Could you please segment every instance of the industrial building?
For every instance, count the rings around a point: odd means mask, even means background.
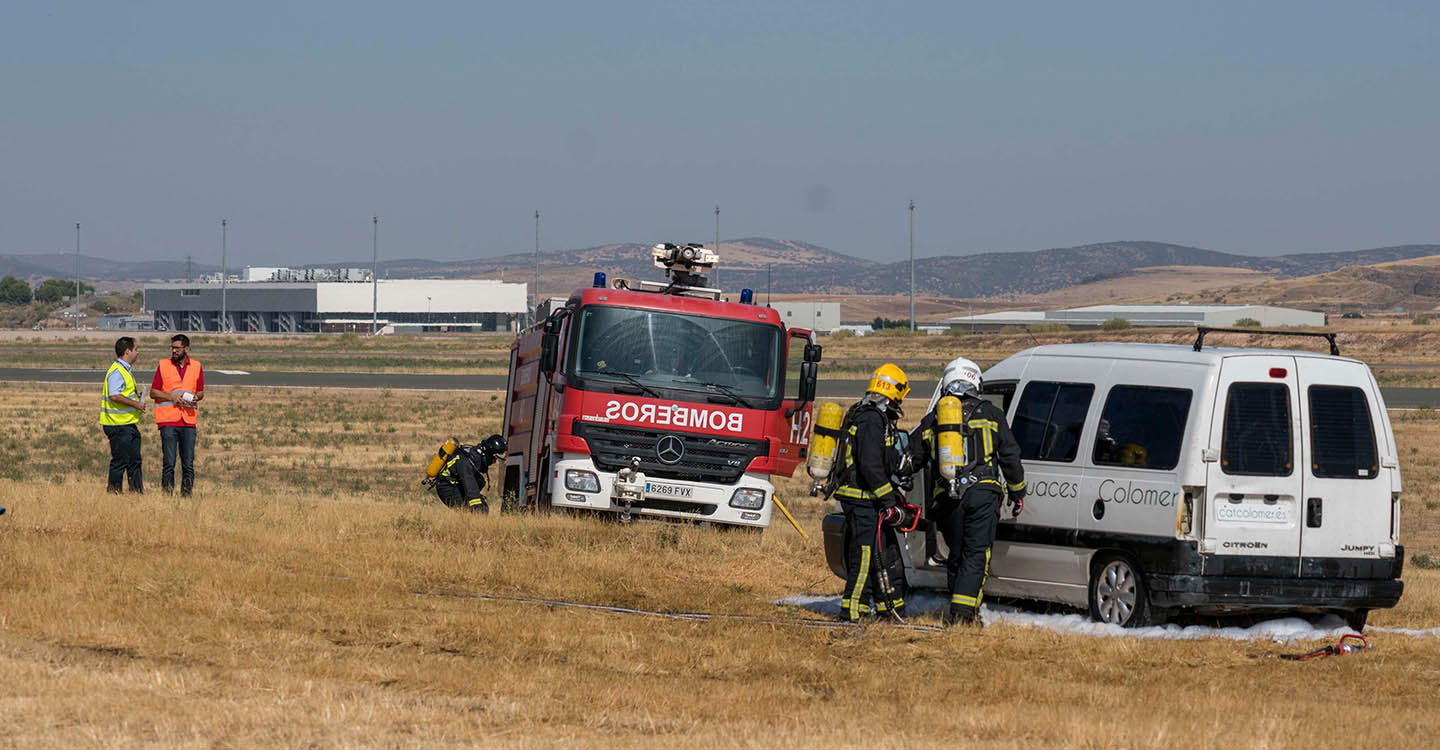
[[[1256,320],[1262,327],[1306,326],[1323,326],[1326,322],[1325,313],[1262,305],[1227,304],[1114,304],[1092,306],[1050,311],[1009,311],[948,318],[943,321],[949,327],[977,331],[994,331],[1009,327],[1025,327],[1040,324],[1062,324],[1074,329],[1098,329],[1111,319],[1122,319],[1137,327],[1185,327],[1202,326],[1229,327],[1244,319]]]
[[[367,269],[340,269],[333,274],[316,274],[314,270],[266,269],[246,276],[285,279],[309,272],[312,278],[355,278],[351,281],[297,280],[162,283],[149,284],[144,287],[144,308],[153,312],[157,329],[173,331],[218,331],[295,333],[312,332],[369,331],[372,325],[372,310],[378,326],[397,332],[508,331],[527,314],[527,284],[476,279],[450,280],[382,279],[372,285]]]
[[[840,327],[840,303],[836,302],[773,302],[768,305],[779,313],[780,319],[786,326],[804,328],[827,334]]]

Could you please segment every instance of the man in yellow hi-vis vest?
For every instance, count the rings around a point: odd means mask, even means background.
[[[134,338],[126,336],[116,340],[114,347],[117,359],[108,368],[103,386],[99,422],[110,444],[111,455],[107,489],[113,493],[122,493],[124,477],[129,476],[129,490],[138,493],[143,492],[141,436],[138,424],[146,408],[139,394],[131,369],[138,356],[138,347]]]

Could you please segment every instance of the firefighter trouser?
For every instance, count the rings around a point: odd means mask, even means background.
[[[842,612],[850,621],[856,621],[863,615],[872,613],[887,614],[892,611],[902,615],[908,588],[896,530],[893,526],[879,527],[879,511],[870,500],[851,501],[842,499],[841,506],[845,519],[846,555],[846,583],[841,602]],[[888,582],[890,591],[886,593],[882,582]]]
[[[978,613],[983,596],[983,586],[988,575],[991,548],[994,542],[1002,493],[998,488],[985,483],[970,487],[958,501],[947,496],[939,499],[934,508],[934,520],[948,547],[946,562],[947,577],[952,609],[972,616]]]
[[[485,484],[485,476],[477,470],[469,456],[464,453],[456,455],[436,479],[435,488],[438,498],[449,507],[467,507],[488,512],[488,507],[481,493]]]

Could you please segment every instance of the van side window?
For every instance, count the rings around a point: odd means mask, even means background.
[[[1125,385],[1118,385],[1111,388],[1105,402],[1096,436],[1092,460],[1096,465],[1114,465],[1142,468],[1170,470],[1178,464],[1192,396],[1191,390]]]
[[[990,402],[1007,415],[1015,394],[1016,382],[1010,381],[1008,382],[984,383],[981,389],[982,398]]]
[[[1312,471],[1314,476],[1325,478],[1354,478],[1369,479],[1378,476],[1378,462],[1374,433],[1366,396],[1360,388],[1351,387],[1314,385],[1308,388]]]
[[[1020,445],[1022,459],[1070,462],[1074,460],[1078,451],[1079,439],[1094,390],[1093,384],[1062,383],[1033,381],[1024,388],[1012,425],[1013,432]]]
[[[1288,386],[1276,383],[1239,383],[1231,384],[1228,392],[1222,445],[1221,468],[1228,475],[1289,476],[1293,470],[1292,445]]]

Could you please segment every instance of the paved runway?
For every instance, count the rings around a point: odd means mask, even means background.
[[[381,388],[440,390],[495,391],[505,389],[506,375],[391,373],[353,373],[215,370],[207,369],[204,375],[209,386]],[[96,369],[0,368],[0,381],[79,383],[99,383],[105,371]],[[1418,388],[1383,387],[1382,392],[1390,408],[1440,408],[1440,388]],[[866,381],[858,379],[820,380],[818,396],[829,398],[858,397]],[[934,382],[914,381],[911,387],[916,394],[930,394],[935,386]],[[154,376],[152,371],[136,371],[137,383],[148,385]]]

